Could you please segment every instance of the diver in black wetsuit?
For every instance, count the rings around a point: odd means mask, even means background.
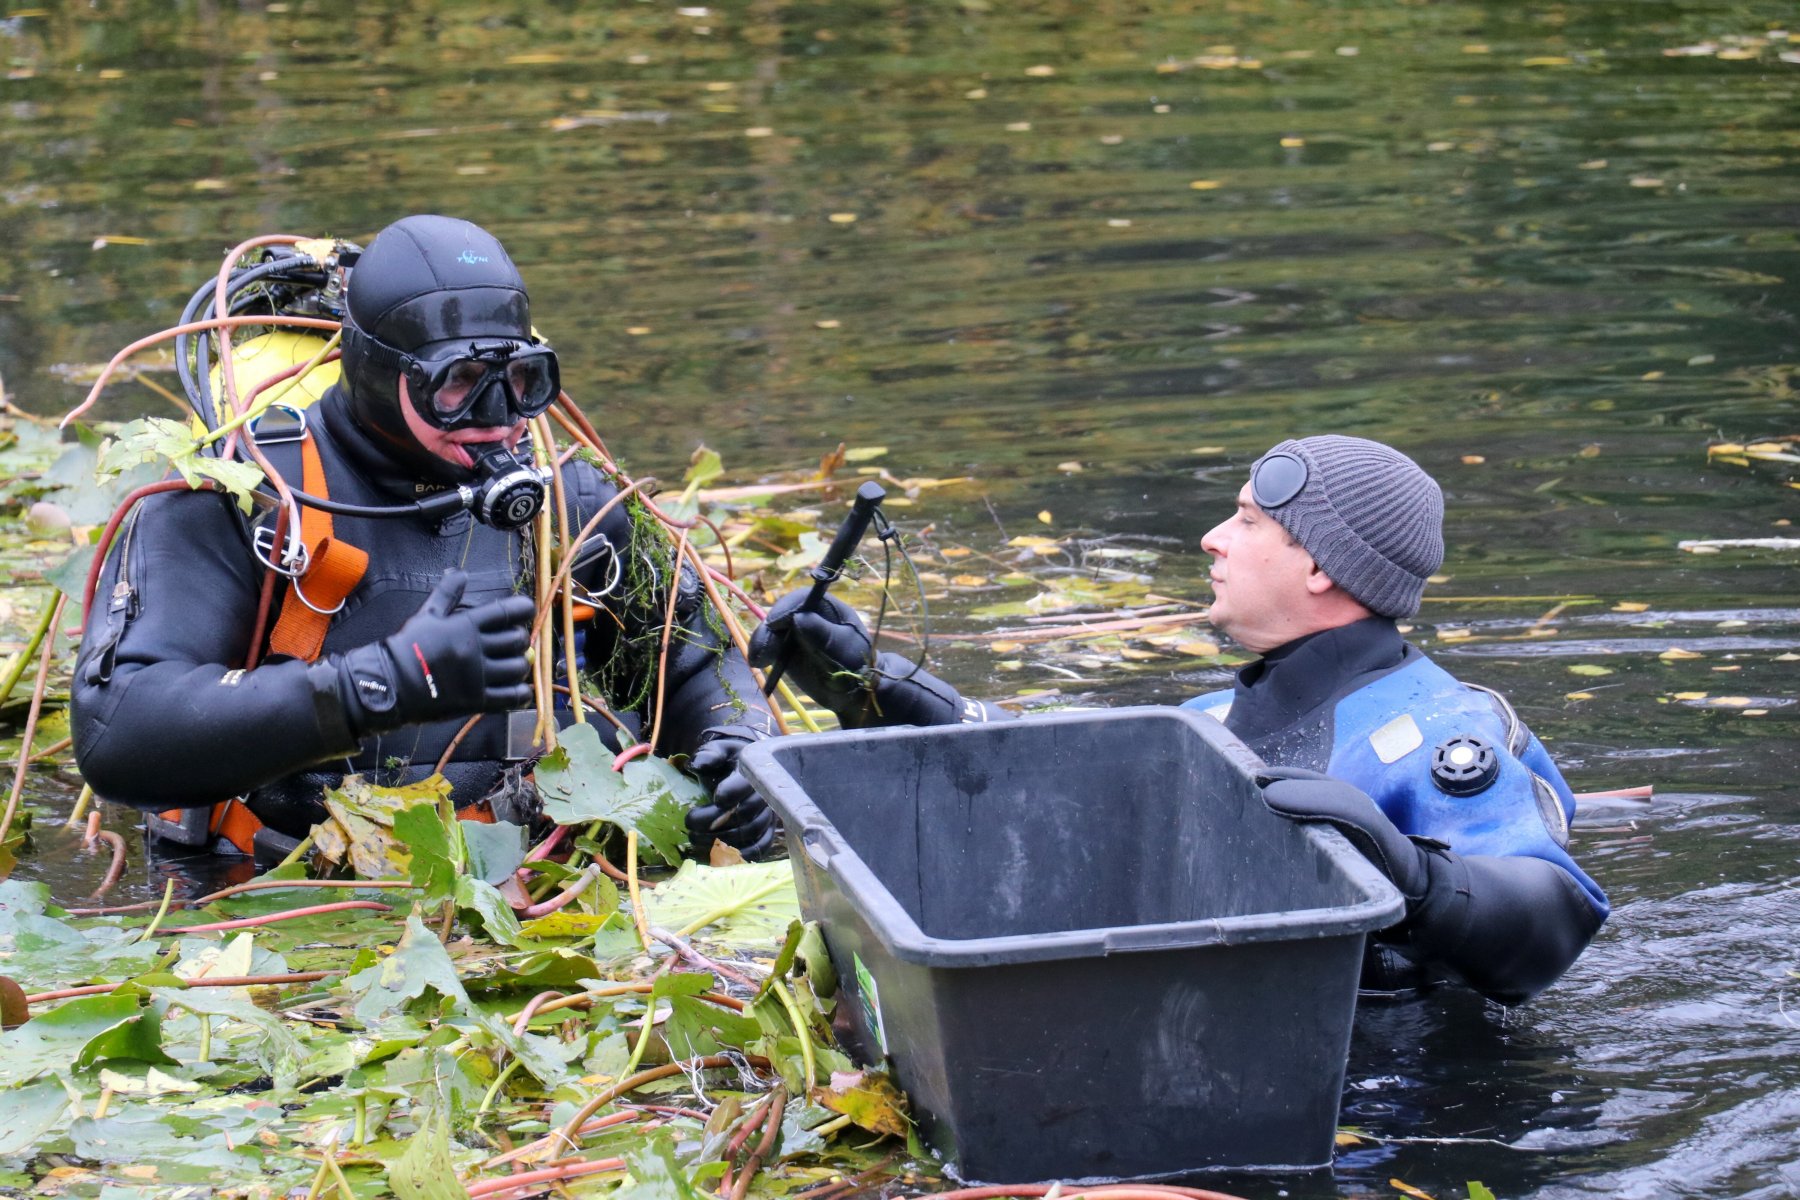
[[[99,796],[147,810],[194,809],[242,800],[261,825],[257,846],[279,851],[322,817],[321,793],[353,771],[389,786],[427,777],[472,714],[486,714],[456,744],[445,769],[456,807],[485,803],[500,817],[522,822],[531,813],[532,695],[525,652],[535,611],[529,521],[457,506],[446,515],[335,515],[330,537],[367,552],[367,567],[311,645],[282,639],[283,621],[264,660],[245,671],[269,544],[220,492],[178,491],[150,496],[129,515],[105,562],[73,676],[72,719],[78,766]],[[545,411],[561,387],[554,353],[533,334],[524,282],[498,240],[470,222],[421,214],[382,230],[350,271],[340,381],[306,412],[301,436],[258,438],[286,480],[299,481],[313,449],[330,502],[389,510],[499,476],[528,479],[532,512],[544,493],[531,471],[526,420]],[[669,588],[677,621],[664,670],[662,748],[684,756],[735,821],[711,805],[696,822],[695,841],[703,850],[714,837],[753,849],[772,837],[773,816],[735,804],[750,788],[734,768],[739,749],[775,728],[742,655],[728,644],[695,576],[660,535],[641,533],[623,504],[615,504],[582,549],[573,580],[595,613],[576,633],[585,674],[633,732],[652,699]],[[577,459],[564,468],[570,524],[578,530],[619,494],[597,468]],[[318,587],[310,574],[282,600],[282,617],[302,627]]]
[[[1503,697],[1456,680],[1400,637],[1394,620],[1417,613],[1423,587],[1442,562],[1442,495],[1435,482],[1407,456],[1360,437],[1321,436],[1283,442],[1257,461],[1230,517],[1205,535],[1201,546],[1214,556],[1212,622],[1262,659],[1240,670],[1234,689],[1185,702],[1222,721],[1268,764],[1265,801],[1283,816],[1332,824],[1395,883],[1406,899],[1406,917],[1371,940],[1363,986],[1389,992],[1455,978],[1503,1004],[1523,1001],[1554,982],[1585,948],[1609,913],[1606,898],[1565,849],[1575,801],[1555,764]],[[876,654],[856,613],[828,596],[821,612],[798,612],[803,592],[778,600],[751,641],[751,660],[761,665],[785,656],[791,676],[849,727],[982,721],[1001,716],[891,653]]]

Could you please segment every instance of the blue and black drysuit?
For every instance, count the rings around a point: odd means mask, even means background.
[[[1290,809],[1271,796],[1272,806],[1303,818],[1325,820],[1343,830],[1375,861],[1411,859],[1389,873],[1408,895],[1408,918],[1372,941],[1363,986],[1386,991],[1456,977],[1490,998],[1510,1003],[1528,998],[1554,981],[1581,953],[1609,913],[1604,892],[1576,865],[1566,848],[1575,799],[1548,754],[1501,696],[1458,681],[1401,638],[1392,620],[1374,617],[1291,642],[1241,671],[1232,690],[1205,694],[1183,704],[1218,717],[1279,775],[1319,771],[1368,795],[1391,830],[1351,798]],[[1489,772],[1434,770],[1434,752],[1446,744],[1480,748],[1485,742]]]

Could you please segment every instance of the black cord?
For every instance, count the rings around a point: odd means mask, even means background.
[[[919,606],[920,646],[918,656],[904,675],[887,677],[902,682],[910,680],[923,670],[929,654],[930,634],[929,602],[915,563],[905,548],[902,535],[878,508],[874,514],[875,528],[884,548],[883,583],[874,629],[871,635],[871,648],[875,645],[883,626],[888,608],[893,574],[893,555],[896,549],[913,580]]]

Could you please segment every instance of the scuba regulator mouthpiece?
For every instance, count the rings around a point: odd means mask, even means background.
[[[503,447],[497,445],[474,458],[477,480],[458,489],[467,495],[464,503],[482,523],[503,530],[516,530],[530,523],[543,507],[550,480],[550,470],[527,464]]]

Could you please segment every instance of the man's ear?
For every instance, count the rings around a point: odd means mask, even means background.
[[[1306,580],[1306,586],[1309,594],[1316,596],[1322,596],[1338,587],[1315,561],[1310,564],[1309,571]]]

